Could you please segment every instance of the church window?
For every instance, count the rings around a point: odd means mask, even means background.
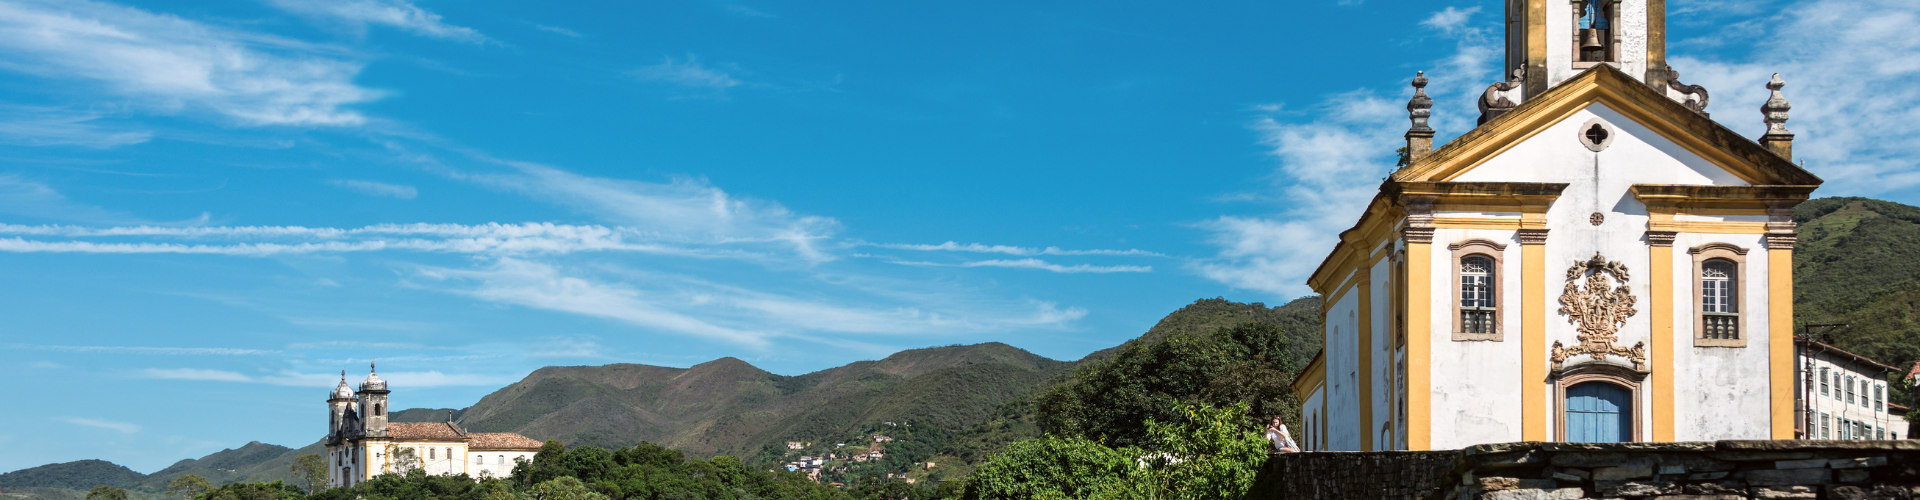
[[[1695,259],[1694,286],[1696,299],[1695,342],[1696,347],[1744,347],[1746,343],[1744,332],[1745,319],[1741,289],[1746,249],[1723,243],[1711,243],[1689,250]]]
[[[1854,385],[1855,379],[1853,375],[1848,375],[1845,380],[1844,388],[1845,392],[1844,401],[1848,404],[1853,404],[1855,401],[1855,394]]]
[[[1874,389],[1874,409],[1877,411],[1883,411],[1884,407],[1884,386],[1876,385]]]
[[[1880,426],[1875,426],[1875,440],[1885,440],[1885,432],[1884,427]]]
[[[1831,439],[1831,425],[1830,414],[1821,412],[1820,422],[1821,426],[1820,433],[1820,439]]]
[[[1449,245],[1453,253],[1455,282],[1453,336],[1454,341],[1503,341],[1503,334],[1498,305],[1501,297],[1500,276],[1499,270],[1505,245],[1482,239],[1472,239]]]
[[[506,462],[504,455],[498,455],[497,458],[496,464],[500,465],[504,465]]]
[[[1829,388],[1829,368],[1825,367],[1821,367],[1820,372],[1820,387],[1821,395],[1825,396],[1830,395]]]
[[[476,458],[475,464],[478,465],[484,465],[484,456],[482,455],[478,455],[474,458]]]

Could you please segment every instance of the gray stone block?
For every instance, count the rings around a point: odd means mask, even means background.
[[[1681,489],[1676,483],[1661,481],[1595,481],[1595,489],[1599,495],[1610,497],[1641,497],[1661,495],[1681,494]]]
[[[1551,475],[1554,480],[1566,482],[1579,483],[1585,479],[1580,476],[1563,472],[1556,472]]]
[[[1688,480],[1716,480],[1726,478],[1729,474],[1729,472],[1709,472],[1689,474],[1687,477]]]
[[[1877,457],[1863,457],[1836,459],[1830,460],[1829,467],[1836,469],[1861,468],[1886,466],[1888,463],[1888,458],[1883,456]]]
[[[1870,475],[1868,471],[1862,470],[1856,470],[1851,469],[1847,470],[1841,470],[1837,472],[1838,482],[1849,483],[1853,483],[1862,482],[1868,479]]]
[[[1818,485],[1828,483],[1831,478],[1831,471],[1823,467],[1814,469],[1760,470],[1746,471],[1746,479],[1749,484],[1756,486],[1795,485]]]
[[[1660,465],[1658,468],[1658,473],[1663,475],[1672,474],[1685,474],[1687,471],[1687,467],[1680,465]]]
[[[1747,500],[1746,495],[1732,494],[1727,495],[1665,495],[1651,498],[1659,500]]]
[[[1557,489],[1521,489],[1487,492],[1477,497],[1482,500],[1568,500],[1584,498],[1584,491],[1579,488],[1561,488]]]
[[[1653,467],[1649,465],[1634,465],[1619,467],[1606,467],[1594,469],[1592,477],[1595,481],[1613,481],[1631,479],[1650,478],[1653,474]]]
[[[1748,485],[1742,482],[1732,481],[1689,484],[1684,486],[1684,493],[1698,495],[1721,495],[1725,494],[1740,495],[1746,494],[1748,490]]]
[[[1751,489],[1751,498],[1759,500],[1779,500],[1812,499],[1818,498],[1817,492],[1808,486],[1775,486],[1773,487],[1756,487]]]
[[[1825,468],[1830,461],[1827,459],[1808,459],[1804,460],[1798,460],[1778,461],[1774,464],[1776,469],[1794,469],[1817,468]]]

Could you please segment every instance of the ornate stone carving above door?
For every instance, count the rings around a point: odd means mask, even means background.
[[[1551,356],[1556,371],[1570,357],[1581,354],[1590,354],[1595,361],[1603,360],[1609,355],[1620,356],[1632,362],[1635,370],[1643,370],[1646,362],[1646,349],[1643,342],[1629,348],[1615,345],[1618,340],[1617,331],[1637,310],[1633,307],[1636,301],[1628,284],[1631,277],[1626,266],[1617,261],[1608,261],[1597,252],[1592,258],[1586,261],[1576,261],[1566,272],[1567,283],[1559,300],[1562,305],[1558,312],[1566,315],[1569,322],[1577,327],[1579,344],[1567,349],[1557,340],[1553,346]],[[1613,280],[1620,282],[1614,287]]]

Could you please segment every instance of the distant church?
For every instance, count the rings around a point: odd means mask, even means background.
[[[1434,150],[1425,77],[1414,78],[1405,166],[1394,172],[1307,283],[1322,296],[1325,349],[1293,384],[1303,403],[1302,442],[1315,450],[1424,450],[1518,441],[1637,442],[1795,438],[1799,415],[1793,323],[1793,212],[1823,181],[1792,162],[1792,135],[1785,127],[1789,107],[1778,75],[1764,84],[1773,94],[1758,113],[1768,127],[1757,141],[1740,136],[1707,117],[1707,90],[1683,83],[1667,64],[1663,0],[1517,0],[1507,3],[1505,76],[1479,96],[1480,126]]]
[[[452,422],[420,423],[388,422],[388,384],[371,371],[357,392],[346,383],[344,370],[340,383],[329,395],[330,425],[325,442],[330,469],[328,487],[347,487],[386,473],[402,474],[413,468],[422,468],[429,474],[467,474],[476,478],[509,476],[515,465],[515,458],[531,459],[543,443],[515,433],[469,433]]]

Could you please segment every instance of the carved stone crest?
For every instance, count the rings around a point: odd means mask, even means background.
[[[1627,284],[1630,278],[1628,269],[1618,261],[1608,261],[1597,253],[1588,261],[1576,261],[1566,272],[1567,283],[1559,300],[1562,305],[1558,312],[1566,315],[1569,322],[1577,326],[1579,344],[1567,349],[1557,340],[1553,346],[1551,356],[1555,369],[1559,369],[1567,358],[1581,354],[1591,355],[1594,360],[1604,360],[1607,355],[1616,355],[1627,359],[1633,363],[1636,370],[1644,370],[1646,350],[1643,342],[1631,348],[1616,346],[1618,329],[1638,310],[1633,308],[1636,300]],[[1614,287],[1614,280],[1620,283]]]

